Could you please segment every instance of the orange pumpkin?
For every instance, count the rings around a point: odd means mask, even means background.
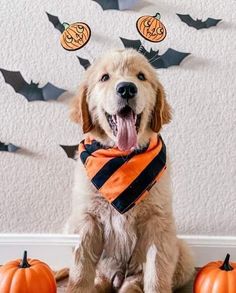
[[[56,282],[53,273],[47,264],[35,259],[27,259],[27,253],[25,250],[23,259],[14,260],[7,263],[0,268],[0,292],[3,293],[56,293]]]
[[[158,13],[154,16],[148,16],[148,15],[140,17],[137,21],[136,24],[137,29],[141,36],[149,41],[154,42],[159,42],[165,39],[167,32],[165,27],[161,21],[160,20],[160,14]]]
[[[62,34],[60,40],[62,47],[67,50],[72,51],[80,49],[84,46],[86,45],[89,40],[91,35],[91,31],[89,27],[86,23],[78,22],[72,24],[62,23],[65,28],[65,29]]]
[[[194,293],[236,293],[236,263],[229,263],[230,256],[228,253],[224,261],[225,262],[220,261],[212,262],[203,267],[198,273],[195,280],[194,285]]]

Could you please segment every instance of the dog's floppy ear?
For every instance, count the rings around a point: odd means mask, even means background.
[[[163,124],[166,124],[170,122],[172,117],[171,112],[171,108],[169,104],[167,103],[163,87],[160,85],[159,85],[157,90],[155,107],[154,107],[151,120],[150,126],[153,131],[158,133],[160,131]]]
[[[81,124],[83,132],[84,133],[86,133],[92,130],[93,126],[87,103],[87,92],[88,90],[86,84],[82,84],[79,89],[78,93],[74,98],[71,105],[71,109],[70,116],[71,120],[77,123]]]

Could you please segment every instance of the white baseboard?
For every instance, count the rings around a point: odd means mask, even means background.
[[[28,257],[34,258],[38,258],[47,263],[54,269],[58,269],[63,267],[70,266],[72,259],[72,247],[77,244],[79,239],[78,236],[73,235],[55,234],[0,234],[0,265],[10,260],[17,258],[21,258],[24,250],[28,250]],[[214,236],[180,235],[179,237],[187,241],[191,247],[195,256],[196,266],[199,267],[210,261],[217,260],[223,260],[226,254],[230,252],[232,260],[236,261],[236,237]]]
[[[27,250],[29,258],[34,258],[39,259],[49,264],[51,268],[56,270],[61,268],[70,266],[72,262],[72,247],[78,243],[78,236],[73,235],[55,234],[0,234],[0,265],[8,261],[13,259],[22,258],[24,250]]]
[[[232,261],[236,262],[236,237],[232,236],[213,236],[191,235],[179,235],[179,238],[183,239],[188,243],[192,250],[195,258],[196,267],[200,267],[206,264],[211,261],[224,260],[227,253],[229,253]]]

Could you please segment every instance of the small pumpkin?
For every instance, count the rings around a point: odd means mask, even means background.
[[[67,50],[72,51],[80,49],[84,46],[86,45],[89,40],[91,35],[91,31],[89,26],[85,23],[81,22],[77,22],[72,24],[64,23],[62,24],[65,28],[60,38],[60,41],[63,48]]]
[[[167,33],[166,29],[164,25],[160,20],[160,13],[156,13],[156,15],[154,16],[146,15],[141,17],[137,20],[136,25],[138,31],[141,35],[144,38],[149,41],[154,42],[159,42],[165,39]]]
[[[227,254],[224,262],[220,261],[213,262],[209,263],[202,268],[198,273],[195,279],[194,286],[194,293],[236,293],[236,263],[229,263],[230,254]]]
[[[56,282],[52,271],[47,264],[35,259],[27,259],[27,253],[25,250],[24,254],[23,259],[18,259],[7,263],[0,268],[0,292],[3,293],[56,293],[57,289],[56,286]]]

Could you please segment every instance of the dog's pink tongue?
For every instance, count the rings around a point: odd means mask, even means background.
[[[129,115],[124,118],[122,118],[117,115],[117,131],[118,129],[117,136],[117,145],[120,150],[122,150],[127,151],[132,149],[130,148],[136,147],[137,143],[137,134],[136,130],[135,121],[133,114],[134,113],[130,113]]]

